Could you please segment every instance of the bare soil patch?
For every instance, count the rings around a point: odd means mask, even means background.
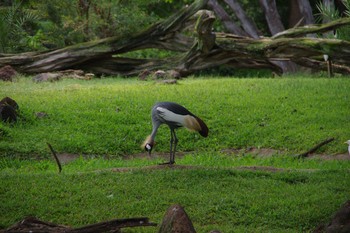
[[[248,155],[248,154],[261,157],[267,157],[277,155],[284,155],[289,154],[287,151],[271,149],[272,148],[259,148],[249,147],[251,148],[241,149],[231,148],[222,150],[221,152],[228,155]],[[350,155],[346,153],[332,154],[331,155],[327,154],[316,154],[316,153],[308,156],[307,158],[317,158],[327,160],[350,160]],[[290,155],[293,156],[298,156],[296,155]]]
[[[284,155],[288,153],[286,151],[278,150],[267,148],[256,148],[238,149],[233,148],[229,149],[225,149],[220,152],[229,156],[239,156],[252,155],[260,157],[267,157],[279,155]],[[127,172],[139,170],[151,170],[174,169],[209,169],[211,168],[194,165],[180,165],[176,164],[170,165],[161,165],[155,164],[155,165],[140,167],[124,167],[108,169],[114,172]],[[150,157],[147,153],[143,152],[124,156],[123,159],[130,160],[128,159],[143,158],[153,160],[161,158],[166,163],[169,159],[169,153],[161,152],[153,153]],[[276,172],[289,171],[290,169],[271,167],[273,166],[243,166],[239,167],[233,167],[231,168],[227,167],[227,169],[244,170],[259,171]],[[335,160],[350,160],[350,154],[336,154],[332,155],[320,154],[313,154],[303,159],[312,159]],[[57,154],[57,156],[62,164],[66,164],[78,159],[81,155],[65,153]],[[188,154],[192,154],[194,152],[176,152],[176,158],[181,158]],[[84,158],[88,158],[90,156],[83,156]],[[308,171],[312,171],[312,169],[308,169]]]

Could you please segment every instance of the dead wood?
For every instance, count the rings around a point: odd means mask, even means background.
[[[58,165],[59,173],[61,173],[62,169],[62,167],[59,159],[58,158],[56,153],[50,143],[47,143],[48,146],[51,152],[54,157],[57,164]]]
[[[189,6],[184,8],[167,19],[152,26],[146,30],[132,36],[124,35],[83,43],[52,51],[15,54],[0,54],[0,66],[10,65],[20,72],[28,74],[50,72],[71,69],[80,70],[97,74],[118,75],[126,76],[139,74],[145,70],[174,70],[182,76],[188,75],[197,71],[223,65],[234,68],[267,69],[280,74],[286,71],[285,66],[280,65],[289,62],[295,62],[299,65],[308,67],[312,65],[316,70],[324,70],[324,66],[315,65],[315,63],[323,61],[323,55],[327,54],[332,60],[334,71],[349,75],[350,57],[350,42],[336,39],[309,38],[304,36],[309,34],[320,33],[350,24],[350,19],[346,18],[331,22],[324,25],[310,25],[291,29],[278,33],[270,38],[250,38],[224,33],[213,33],[212,31],[215,15],[209,11],[203,10],[208,3],[216,13],[221,8],[215,8],[216,0],[196,0]],[[122,57],[122,53],[151,48],[177,51],[177,55],[164,59],[133,59]],[[236,1],[227,1],[237,10],[241,6],[232,4]],[[244,15],[239,18],[246,20]]]
[[[157,224],[149,222],[149,218],[131,218],[127,219],[118,219],[114,220],[90,225],[79,228],[74,229],[68,232],[71,233],[87,233],[106,232],[120,229],[121,228],[137,227],[152,226],[157,226]]]
[[[66,226],[56,224],[49,222],[45,222],[38,219],[34,217],[26,217],[26,218],[17,223],[10,227],[4,230],[0,230],[0,233],[11,233],[30,232],[34,232],[38,233],[43,232],[53,232],[58,233],[69,232],[70,228]]]
[[[114,74],[118,73],[123,74],[124,65],[120,64],[116,68],[113,66],[115,63],[114,55],[141,49],[152,48],[156,48],[184,52],[191,48],[194,39],[180,32],[188,27],[186,24],[194,14],[205,6],[208,0],[198,0],[189,6],[184,8],[167,19],[150,27],[150,28],[133,36],[125,35],[114,37],[83,43],[52,51],[36,53],[36,52],[16,54],[0,54],[0,67],[6,65],[12,65],[17,70],[23,73],[40,73],[68,69],[83,69],[91,71],[96,70],[94,63],[96,61],[106,60],[102,71],[107,74]],[[110,67],[110,61],[114,61]],[[88,69],[92,65],[92,69]]]
[[[303,158],[307,157],[311,154],[315,152],[321,147],[333,141],[335,139],[333,138],[329,138],[325,140],[313,147],[309,150],[304,153],[303,153],[299,155],[298,154],[298,158]]]
[[[149,222],[149,219],[143,217],[139,218],[117,219],[90,225],[78,228],[73,228],[66,226],[56,224],[49,222],[45,222],[34,217],[28,217],[23,220],[5,230],[0,230],[0,233],[10,233],[29,232],[33,232],[40,233],[38,232],[53,233],[88,233],[111,232],[120,232],[120,228],[139,227],[152,226],[156,226],[157,224]]]
[[[272,37],[273,39],[280,38],[287,38],[302,37],[308,34],[321,33],[328,32],[343,26],[349,25],[350,21],[350,17],[345,17],[347,18],[343,18],[329,22],[325,24],[317,25],[308,25],[300,27],[291,28],[287,30],[277,33]]]

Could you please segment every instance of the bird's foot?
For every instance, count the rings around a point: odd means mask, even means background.
[[[171,165],[175,164],[175,161],[170,161],[168,162],[158,164],[160,165]]]

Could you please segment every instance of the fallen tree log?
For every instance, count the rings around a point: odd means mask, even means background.
[[[303,37],[297,37],[313,33],[320,33],[350,24],[349,18],[331,22],[325,25],[317,25],[295,28],[277,34],[270,38],[247,38],[225,33],[212,33],[212,27],[216,19],[213,13],[205,10],[198,11],[206,7],[208,0],[198,0],[165,20],[152,26],[148,29],[131,37],[123,36],[110,38],[79,44],[56,50],[38,53],[6,54],[0,54],[0,66],[10,65],[20,72],[28,74],[47,72],[70,69],[78,69],[97,74],[118,75],[126,76],[138,74],[145,70],[175,70],[185,76],[197,71],[223,65],[236,68],[263,69],[268,69],[282,75],[282,69],[276,64],[280,61],[292,61],[301,66],[311,67],[317,70],[327,70],[326,62],[322,65],[324,53],[328,55],[334,65],[334,71],[345,74],[349,74],[350,58],[350,42],[341,40]],[[169,50],[178,52],[178,54],[164,59],[134,59],[121,56],[124,53],[149,48],[153,48]]]
[[[85,233],[108,232],[120,232],[120,228],[138,227],[151,226],[156,226],[157,224],[149,222],[149,218],[140,218],[118,219],[89,225],[78,228],[74,228],[40,220],[34,217],[26,217],[25,219],[12,226],[5,230],[0,230],[0,233],[10,233],[29,232],[66,233]]]
[[[198,0],[188,7],[183,9],[167,19],[152,26],[148,29],[131,37],[126,36],[114,37],[83,43],[52,51],[38,53],[34,52],[17,54],[0,54],[0,66],[10,65],[22,73],[37,73],[48,72],[66,69],[80,69],[77,67],[84,67],[96,60],[107,60],[107,63],[115,55],[136,50],[151,48],[167,49],[174,51],[187,51],[192,45],[193,39],[181,33],[186,27],[189,18],[206,5],[207,0]],[[105,73],[115,73],[120,70],[119,69],[104,69]],[[122,68],[119,73],[123,73]]]

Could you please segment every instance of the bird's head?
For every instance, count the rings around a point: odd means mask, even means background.
[[[155,144],[154,140],[152,140],[152,139],[149,135],[144,142],[141,147],[145,149],[148,153],[150,156],[151,154],[151,152]]]
[[[350,140],[349,140],[344,143],[347,144],[350,146]]]
[[[151,152],[153,148],[153,144],[149,143],[146,143],[144,147],[146,151],[147,151],[150,156],[151,154]]]

